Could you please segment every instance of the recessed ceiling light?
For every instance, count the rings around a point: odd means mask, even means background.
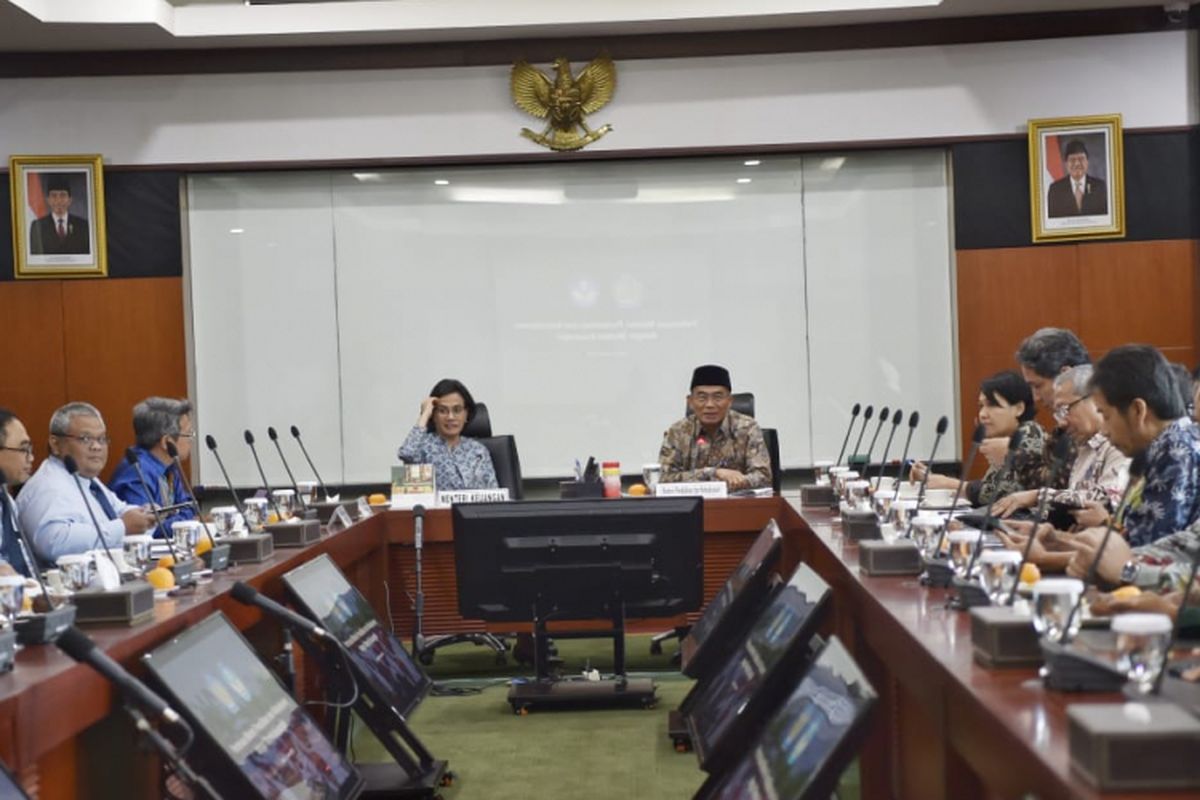
[[[762,163],[761,160],[755,159],[751,159],[753,160],[748,160],[744,162],[744,166],[753,167],[758,166]]]
[[[232,234],[240,234],[244,233],[244,229],[242,228],[231,228],[229,232]]]
[[[384,179],[380,173],[368,172],[355,172],[353,174],[354,178],[360,182],[380,182]]]
[[[739,184],[748,184],[752,182],[752,178],[738,178],[736,182]]]
[[[450,181],[445,179],[438,179],[434,181],[434,185],[442,186],[446,186],[450,184]]]

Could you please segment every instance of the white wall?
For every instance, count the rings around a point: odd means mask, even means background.
[[[1187,31],[1088,38],[781,55],[620,62],[616,101],[593,118],[616,128],[592,149],[690,147],[968,136],[1020,132],[1030,117],[1121,112],[1128,128],[1195,124],[1200,117],[1194,95],[1194,35]],[[100,152],[111,165],[383,158],[532,152],[539,148],[518,136],[519,128],[537,123],[512,107],[508,93],[508,67],[495,67],[265,74],[22,79],[0,80],[0,154]]]

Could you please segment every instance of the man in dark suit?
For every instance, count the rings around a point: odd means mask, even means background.
[[[30,229],[30,254],[35,255],[85,255],[90,253],[90,239],[87,219],[70,213],[72,199],[69,181],[65,175],[49,174],[46,181],[46,197],[51,213],[34,221]]]
[[[1107,189],[1105,181],[1087,174],[1088,152],[1082,140],[1074,139],[1067,143],[1064,154],[1068,175],[1050,185],[1047,200],[1048,216],[1052,218],[1058,217],[1104,215],[1108,214]]]
[[[22,422],[10,411],[0,408],[0,474],[4,479],[4,485],[0,487],[0,574],[11,575],[15,569],[26,575],[30,575],[29,562],[15,528],[15,502],[10,492],[11,488],[22,484],[29,479],[34,461],[32,442]]]

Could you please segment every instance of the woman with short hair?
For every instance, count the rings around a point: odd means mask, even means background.
[[[429,463],[434,465],[437,491],[492,488],[498,487],[494,466],[489,451],[481,443],[462,434],[467,424],[475,416],[476,404],[467,388],[460,381],[453,379],[439,380],[421,404],[418,420],[398,450],[399,460],[409,463]]]

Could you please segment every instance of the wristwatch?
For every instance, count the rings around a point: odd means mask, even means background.
[[[1125,563],[1122,568],[1120,574],[1120,582],[1125,585],[1134,585],[1141,568],[1141,564],[1135,560],[1130,560]]]

